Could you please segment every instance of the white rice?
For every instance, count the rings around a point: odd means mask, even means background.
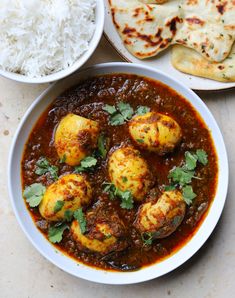
[[[7,71],[18,73],[31,77],[41,77],[52,73],[57,72],[70,66],[87,50],[95,29],[95,12],[96,0],[0,0],[0,68]]]

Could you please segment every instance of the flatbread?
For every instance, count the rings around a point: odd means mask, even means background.
[[[154,56],[168,47],[171,43],[176,31],[176,27],[180,26],[178,21],[179,17],[178,0],[169,1],[163,4],[145,4],[136,0],[109,0],[113,19],[113,21],[122,39],[124,44],[131,53],[138,58],[142,59]],[[173,26],[173,21],[174,23],[174,29]]]
[[[136,57],[142,59],[152,57],[156,55],[173,44],[181,44],[194,49],[208,60],[220,62],[224,60],[229,54],[235,39],[235,0],[170,0],[163,4],[146,4],[137,0],[109,0],[114,24],[128,50]]]
[[[175,43],[182,44],[194,49],[208,60],[212,61],[221,62],[229,55],[235,39],[235,0],[185,0],[181,2],[181,8],[184,12],[184,21],[175,38]]]
[[[180,71],[189,74],[202,77],[224,82],[235,82],[235,43],[232,48],[231,52],[227,58],[222,62],[218,63],[209,61],[203,57],[194,50],[185,47],[180,45],[173,46],[171,60],[174,67]]]

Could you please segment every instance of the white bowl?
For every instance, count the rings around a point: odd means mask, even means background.
[[[80,68],[91,56],[97,47],[100,40],[102,36],[104,25],[105,12],[104,11],[104,4],[103,0],[96,0],[95,21],[95,30],[92,38],[89,44],[89,49],[81,55],[75,63],[69,67],[65,69],[52,74],[37,78],[33,78],[23,75],[12,72],[6,71],[0,69],[0,75],[9,79],[20,82],[25,83],[37,83],[35,84],[47,83],[59,80],[71,74]]]
[[[173,270],[189,259],[204,243],[210,235],[215,227],[222,212],[226,197],[228,182],[228,164],[227,155],[223,138],[215,120],[206,106],[198,96],[191,90],[167,75],[157,70],[142,65],[123,63],[108,63],[94,66],[79,72],[63,80],[52,85],[38,97],[28,110],[23,118],[15,135],[10,152],[9,158],[8,177],[8,184],[12,205],[19,224],[29,239],[39,252],[54,264],[63,270],[71,274],[84,279],[96,282],[108,284],[127,284],[136,283],[156,278]],[[89,77],[108,73],[129,73],[149,77],[160,81],[171,87],[184,96],[194,107],[201,115],[211,132],[215,145],[218,156],[219,173],[218,180],[218,185],[215,197],[208,214],[195,235],[179,250],[175,254],[160,262],[149,266],[134,272],[116,272],[97,269],[81,264],[78,266],[76,261],[60,253],[56,253],[55,249],[37,229],[26,207],[22,197],[21,176],[21,160],[25,144],[33,126],[41,114],[56,97],[64,91],[72,86]]]

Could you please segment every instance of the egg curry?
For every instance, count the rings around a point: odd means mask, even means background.
[[[210,133],[204,122],[188,101],[175,91],[161,83],[147,78],[129,74],[109,74],[88,79],[59,96],[52,103],[40,117],[33,129],[26,144],[22,160],[22,179],[23,197],[37,227],[56,248],[80,262],[106,270],[131,271],[156,263],[176,252],[193,236],[205,217],[216,192],[218,168],[216,153]]]

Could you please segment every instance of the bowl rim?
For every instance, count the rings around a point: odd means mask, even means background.
[[[227,195],[229,171],[227,153],[221,132],[212,114],[202,100],[191,90],[167,74],[153,68],[137,64],[131,64],[123,62],[112,62],[110,63],[104,63],[88,67],[59,82],[57,82],[48,87],[30,106],[23,117],[17,129],[12,142],[9,154],[8,165],[8,188],[11,204],[18,222],[29,240],[33,245],[45,258],[64,271],[78,277],[91,281],[104,284],[122,285],[142,282],[156,278],[172,271],[184,263],[196,253],[206,241],[213,231],[222,213]],[[219,170],[218,179],[218,183],[215,197],[204,220],[191,239],[172,255],[162,261],[132,272],[125,272],[107,271],[82,264],[79,265],[79,270],[75,270],[71,262],[77,262],[63,254],[57,258],[56,254],[48,255],[46,244],[48,242],[51,248],[55,249],[43,235],[43,240],[38,235],[39,241],[45,242],[42,245],[32,237],[36,237],[33,232],[29,233],[26,226],[21,218],[20,210],[17,209],[16,203],[19,196],[23,201],[22,194],[14,194],[14,181],[12,177],[15,170],[14,165],[14,155],[17,150],[16,144],[18,140],[19,135],[32,112],[34,111],[38,104],[44,100],[48,93],[64,82],[65,84],[70,81],[77,78],[79,84],[81,76],[86,73],[90,76],[96,76],[97,72],[101,74],[118,73],[128,73],[140,75],[138,71],[142,73],[147,72],[160,76],[159,80],[149,75],[142,75],[159,81],[166,80],[172,85],[169,85],[173,90],[175,85],[183,91],[175,90],[188,100],[201,116],[203,118],[202,113],[206,114],[208,118],[203,120],[211,131],[211,135],[215,133],[219,146],[215,148],[217,152]],[[211,121],[213,129],[209,127],[207,121]],[[37,113],[37,118],[33,123],[35,124],[41,113]],[[216,147],[217,141],[213,135],[212,137]],[[61,261],[61,257],[66,258],[66,262]],[[197,110],[199,106],[202,111]],[[111,69],[121,69],[117,71]],[[188,96],[182,94],[185,92]],[[30,130],[27,134],[29,137]],[[37,234],[41,234],[39,230]],[[163,264],[167,264],[165,268]],[[65,87],[62,92],[66,90]]]
[[[25,75],[19,74],[13,72],[2,70],[0,67],[0,76],[4,77],[8,79],[22,83],[37,84],[49,83],[57,81],[66,77],[70,75],[81,68],[88,60],[92,55],[96,49],[101,39],[103,33],[105,17],[105,9],[103,0],[96,0],[95,17],[95,29],[92,37],[89,43],[89,48],[70,66],[66,68],[51,74],[40,77],[29,77]]]

